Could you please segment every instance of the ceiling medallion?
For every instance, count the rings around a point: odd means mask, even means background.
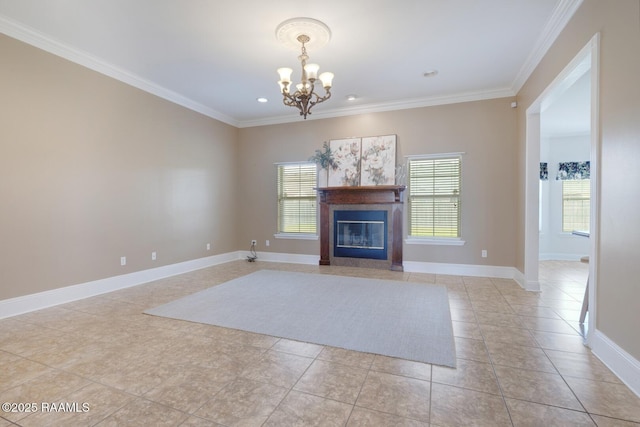
[[[301,116],[305,119],[314,105],[323,102],[331,97],[330,89],[332,85],[333,73],[325,72],[318,76],[319,64],[307,63],[308,58],[307,47],[320,48],[330,41],[331,34],[330,30],[323,22],[310,18],[294,18],[282,22],[276,29],[276,38],[287,47],[301,48],[301,55],[297,56],[301,66],[301,82],[297,84],[295,92],[291,93],[291,76],[293,69],[285,67],[277,69],[280,78],[279,83],[284,105],[299,108]],[[325,91],[324,97],[319,95],[315,92],[315,83],[319,78]]]

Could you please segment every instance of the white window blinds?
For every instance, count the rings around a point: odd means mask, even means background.
[[[409,159],[409,235],[415,237],[460,237],[460,200],[461,178],[461,159],[459,155],[454,157],[422,158]]]
[[[281,164],[277,165],[278,209],[278,233],[294,233],[315,234],[317,227],[316,189],[317,173],[315,163]]]
[[[575,230],[584,231],[589,231],[590,227],[590,179],[583,179],[579,180],[566,180],[562,181],[562,232],[571,232]]]

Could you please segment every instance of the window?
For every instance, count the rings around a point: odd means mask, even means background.
[[[301,163],[281,164],[277,165],[278,209],[278,234],[315,234],[317,227],[316,191],[317,171],[315,163]]]
[[[409,160],[409,193],[408,197],[409,213],[409,237],[442,238],[460,238],[460,198],[461,176],[461,157],[457,155],[446,156],[413,158]]]
[[[579,180],[566,180],[562,181],[562,232],[571,232],[575,230],[584,231],[589,231],[590,225],[590,179],[583,179]]]

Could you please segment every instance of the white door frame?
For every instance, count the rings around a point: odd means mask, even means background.
[[[526,112],[525,189],[525,253],[524,268],[525,286],[527,290],[539,291],[538,269],[539,257],[539,180],[540,145],[540,113],[557,98],[581,76],[589,69],[591,74],[591,100],[590,163],[591,184],[589,266],[589,311],[586,342],[589,343],[595,328],[596,310],[595,297],[596,299],[599,231],[599,169],[600,147],[599,110],[599,44],[600,37],[598,32],[529,107]]]

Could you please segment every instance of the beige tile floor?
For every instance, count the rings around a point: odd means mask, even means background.
[[[39,412],[0,412],[0,427],[17,424],[23,426],[345,426],[640,426],[640,400],[582,345],[577,321],[587,274],[586,264],[559,262],[541,262],[542,293],[527,293],[511,280],[409,273],[350,268],[308,266],[238,261],[39,311],[0,320],[0,402],[35,403]],[[458,361],[456,369],[321,346],[210,326],[143,315],[141,311],[259,269],[277,269],[350,275],[443,284],[448,287]],[[71,404],[68,412],[42,412],[41,402]]]

